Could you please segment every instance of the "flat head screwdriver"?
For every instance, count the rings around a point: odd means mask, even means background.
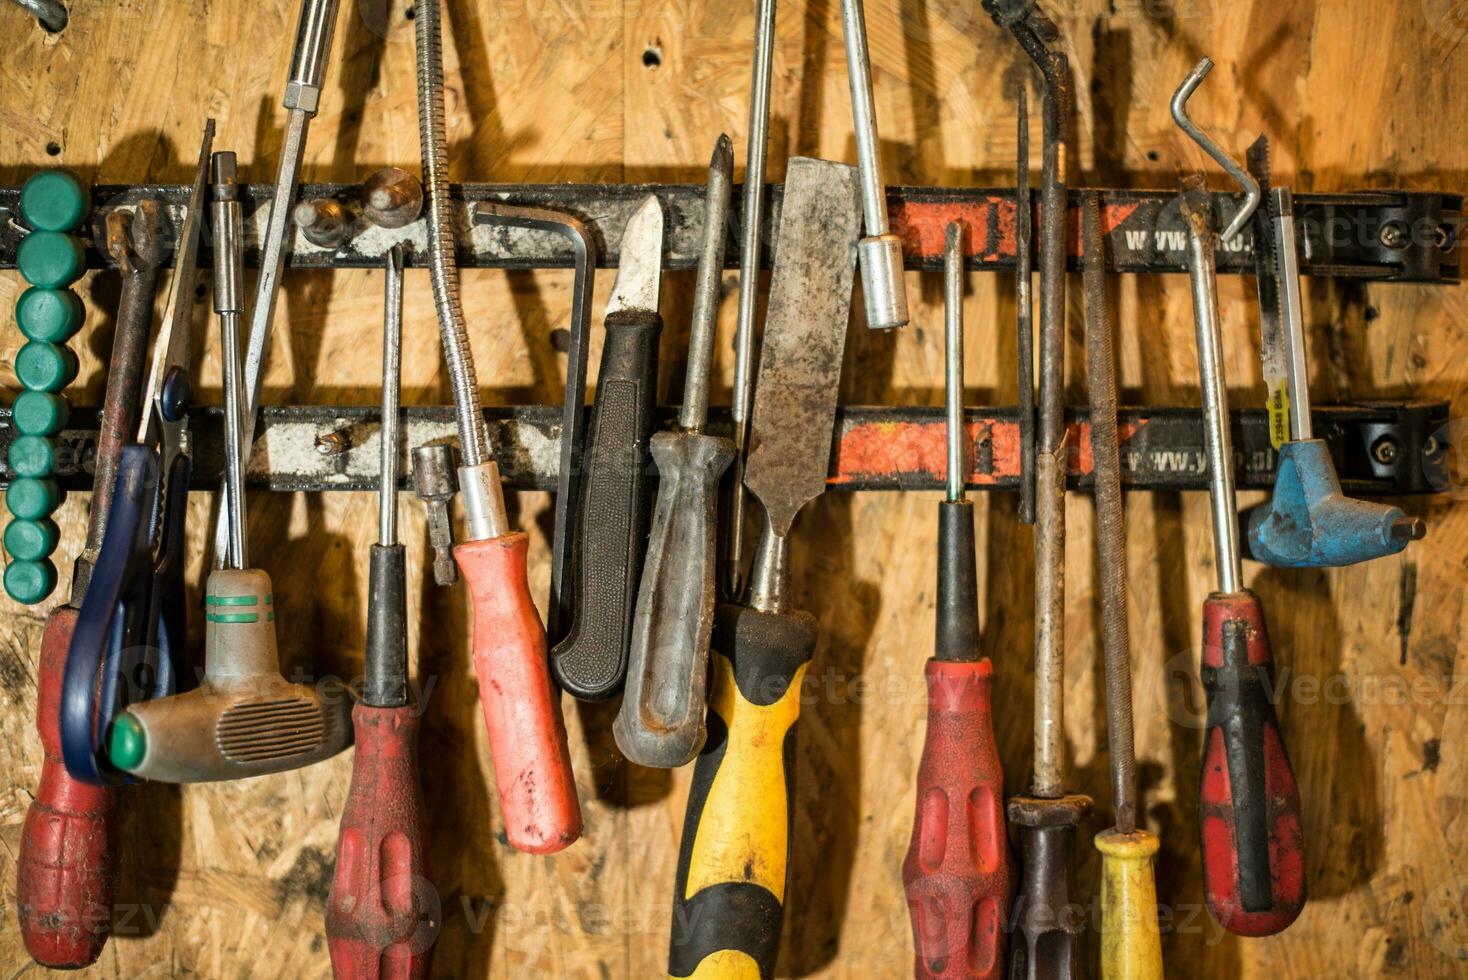
[[[708,170],[704,234],[697,276],[683,405],[675,428],[652,435],[649,448],[659,472],[659,484],[634,613],[625,691],[612,732],[626,758],[639,765],[669,768],[683,765],[695,756],[704,742],[708,652],[714,614],[717,489],[736,451],[731,439],[706,434],[709,374],[716,323],[732,176],[732,143],[726,135],[719,136]]]
[[[974,511],[964,492],[971,444],[963,417],[963,291],[964,225],[954,221],[946,229],[945,262],[947,449],[947,494],[939,509],[935,653],[924,668],[929,699],[926,733],[917,780],[917,804],[903,874],[916,952],[914,972],[918,978],[997,978],[1004,976],[1006,935],[1014,878],[1005,820],[1002,768],[994,736],[991,708],[992,664],[980,654]]]
[[[1117,391],[1106,285],[1106,262],[1102,235],[1099,194],[1087,194],[1083,202],[1083,264],[1085,299],[1087,374],[1090,397],[1098,562],[1102,606],[1108,741],[1115,813],[1115,826],[1097,835],[1093,842],[1102,855],[1101,904],[1101,972],[1104,980],[1162,980],[1162,963],[1152,859],[1159,848],[1159,838],[1137,825],[1137,795],[1129,637],[1126,549],[1117,410]]]
[[[529,590],[527,575],[528,535],[509,528],[499,473],[483,416],[469,333],[460,301],[453,212],[448,176],[439,1],[423,0],[414,7],[421,153],[428,235],[429,270],[444,352],[453,390],[462,458],[458,479],[468,539],[454,548],[454,558],[469,589],[474,610],[472,650],[507,838],[519,850],[543,854],[561,850],[580,837],[582,821],[559,699],[549,673],[545,632]]]
[[[1184,179],[1181,208],[1188,235],[1189,267],[1196,331],[1218,588],[1205,601],[1201,671],[1208,706],[1198,812],[1206,900],[1215,918],[1233,934],[1252,936],[1272,935],[1296,920],[1305,902],[1304,847],[1299,793],[1270,694],[1274,689],[1273,662],[1261,600],[1242,584],[1233,454],[1223,359],[1211,198],[1200,173]],[[1171,107],[1175,121],[1221,163],[1229,157],[1187,118],[1186,103],[1213,65],[1205,57],[1177,90]],[[1254,187],[1232,225],[1242,227],[1259,203],[1258,184],[1231,160],[1225,168],[1245,187]]]
[[[407,660],[405,548],[397,541],[397,483],[401,451],[398,422],[400,385],[404,246],[397,243],[388,252],[385,288],[379,512],[379,541],[370,550],[368,621],[363,696],[352,712],[356,744],[350,788],[342,816],[333,881],[327,904],[326,927],[334,975],[343,980],[376,980],[387,977],[427,977],[431,965],[432,941],[438,928],[436,903],[426,903],[425,886],[429,885],[427,821],[418,773],[417,736],[423,706],[410,703]]]

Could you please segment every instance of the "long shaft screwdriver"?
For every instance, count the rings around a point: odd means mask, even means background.
[[[1198,810],[1206,900],[1217,921],[1234,934],[1254,936],[1277,934],[1296,919],[1305,901],[1303,833],[1299,793],[1270,695],[1273,690],[1273,661],[1260,598],[1243,586],[1227,396],[1224,375],[1211,199],[1200,173],[1184,179],[1181,206],[1188,232],[1189,264],[1197,341],[1218,587],[1205,601],[1201,671],[1208,706]],[[1259,203],[1257,184],[1186,117],[1186,103],[1213,65],[1206,57],[1185,80],[1171,102],[1174,119],[1251,193],[1222,240],[1244,226]]]
[[[756,20],[745,173],[741,196],[740,272],[735,343],[735,366],[730,410],[736,454],[730,473],[729,489],[724,526],[724,572],[721,585],[725,596],[735,600],[743,594],[743,561],[745,526],[745,490],[743,479],[755,378],[755,337],[763,256],[763,228],[770,97],[776,10],[776,0],[756,0]]]
[[[1005,972],[1005,933],[1014,881],[1003,809],[1003,779],[991,714],[992,664],[980,654],[974,512],[964,488],[970,465],[965,447],[972,445],[963,418],[963,225],[954,221],[946,230],[945,263],[947,438],[947,496],[939,506],[937,619],[934,656],[924,668],[929,698],[925,741],[918,775],[916,811],[903,875],[916,949],[915,976],[923,978],[1000,978]]]
[[[259,400],[286,248],[285,241],[298,184],[309,124],[317,113],[340,0],[302,0],[283,103],[287,111],[286,129],[264,238],[260,242],[260,263],[243,362],[244,400],[241,453],[243,465],[248,466],[259,409]],[[215,561],[222,565],[231,535],[222,509],[215,532]]]
[[[528,535],[509,528],[498,468],[483,417],[468,328],[460,302],[453,213],[448,175],[439,0],[424,0],[416,5],[415,29],[421,154],[427,216],[429,267],[442,344],[453,388],[462,459],[458,474],[468,540],[454,548],[454,557],[469,588],[474,611],[473,657],[508,841],[518,849],[536,854],[562,850],[580,836],[582,822],[558,694],[549,674],[545,631],[530,594],[527,578]]]
[[[398,243],[388,253],[385,292],[379,504],[379,541],[370,550],[369,605],[363,698],[352,710],[356,745],[351,784],[342,816],[334,878],[327,905],[326,926],[334,975],[341,980],[378,980],[385,977],[418,978],[428,976],[437,924],[423,904],[425,886],[429,885],[427,821],[417,768],[417,738],[421,707],[410,704],[407,661],[405,548],[397,541],[397,476],[401,452],[398,425],[400,384],[404,247]]]
[[[676,427],[652,436],[649,449],[659,471],[659,486],[634,615],[626,687],[613,732],[620,750],[635,764],[667,768],[682,766],[694,757],[704,741],[708,651],[714,612],[717,487],[735,452],[732,440],[706,434],[709,374],[716,322],[732,175],[732,145],[727,135],[720,135],[709,165],[703,242],[698,269],[683,402]]]
[[[120,453],[139,410],[147,343],[161,264],[166,252],[160,203],[152,198],[142,200],[130,222],[125,212],[113,211],[106,219],[106,247],[123,276],[94,470],[94,484],[86,542],[75,564],[71,600],[49,614],[42,636],[38,680],[37,727],[45,754],[40,785],[27,813],[18,849],[16,891],[18,917],[28,953],[39,963],[52,968],[78,969],[96,961],[110,933],[116,881],[115,791],[111,787],[90,785],[69,775],[63,766],[59,726],[60,699],[66,659],[91,572],[104,540]]]
[[[1019,832],[1021,880],[1015,916],[1015,940],[1011,948],[1011,977],[1032,979],[1077,976],[1083,969],[1077,943],[1078,925],[1069,911],[1069,868],[1077,825],[1091,807],[1090,798],[1064,791],[1064,625],[1065,497],[1068,451],[1064,398],[1064,375],[1067,211],[1065,121],[1071,97],[1067,58],[1049,48],[1059,35],[1053,23],[1031,2],[984,1],[985,10],[1012,35],[1043,75],[1043,163],[1041,195],[1038,420],[1034,452],[1036,616],[1034,667],[1034,760],[1030,794],[1009,800],[1008,816]]]
[[[1152,858],[1159,848],[1159,838],[1137,825],[1137,793],[1129,638],[1126,551],[1112,330],[1107,303],[1105,254],[1101,228],[1099,195],[1089,194],[1084,199],[1082,228],[1087,360],[1099,572],[1102,611],[1109,754],[1113,785],[1114,827],[1097,835],[1093,842],[1103,857],[1101,888],[1101,974],[1107,980],[1162,980],[1162,965]]]

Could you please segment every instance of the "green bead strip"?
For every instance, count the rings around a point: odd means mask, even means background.
[[[207,606],[254,606],[260,603],[255,595],[224,596],[212,595],[207,595],[205,601]],[[268,596],[265,603],[269,603]]]
[[[76,353],[63,345],[78,333],[86,317],[82,301],[69,287],[85,273],[85,251],[82,241],[72,234],[85,223],[90,203],[88,191],[74,175],[62,169],[36,172],[20,190],[20,215],[30,230],[17,248],[16,267],[30,286],[16,301],[16,322],[28,342],[17,352],[14,368],[23,390],[12,407],[12,422],[20,434],[10,445],[7,460],[10,482],[5,499],[12,516],[2,538],[11,559],[4,572],[4,589],[13,600],[30,605],[44,600],[55,589],[57,574],[51,559],[59,540],[59,530],[51,518],[63,496],[53,477],[56,466],[56,436],[68,422],[69,406],[61,390],[73,382],[80,366]]]
[[[258,612],[238,613],[218,613],[210,612],[205,614],[208,622],[229,624],[250,623],[256,623],[260,620]]]

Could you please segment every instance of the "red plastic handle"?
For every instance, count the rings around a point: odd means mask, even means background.
[[[1300,798],[1274,709],[1273,663],[1261,603],[1251,591],[1229,594],[1215,593],[1206,600],[1202,667],[1208,714],[1200,789],[1199,815],[1207,903],[1217,920],[1232,933],[1247,936],[1272,935],[1294,922],[1305,902],[1304,854]]]
[[[1005,929],[1015,882],[1003,810],[1003,778],[992,727],[990,660],[975,662],[928,661],[926,668],[929,702],[927,733],[917,779],[917,801],[910,847],[902,868],[916,949],[915,974],[918,978],[999,978],[1005,974]]]
[[[18,916],[26,948],[35,961],[51,968],[81,968],[96,962],[110,934],[116,886],[115,790],[74,781],[67,773],[62,762],[59,729],[60,694],[66,659],[79,612],[65,605],[52,611],[43,634],[38,677],[37,727],[45,757],[39,789],[28,810],[21,837],[16,886]]]
[[[561,711],[559,692],[550,679],[545,632],[529,592],[526,568],[528,537],[521,531],[499,537],[463,543],[454,548],[455,558],[470,591],[473,608],[473,657],[508,841],[519,850],[539,854],[555,853],[580,837],[582,820]]]
[[[358,703],[353,710],[356,745],[352,780],[342,819],[335,872],[325,919],[334,976],[340,980],[379,980],[383,978],[427,978],[434,945],[442,923],[440,897],[429,876],[425,810],[417,772],[417,735],[419,723],[415,707],[380,708]]]

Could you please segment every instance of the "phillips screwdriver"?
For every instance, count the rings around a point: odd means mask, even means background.
[[[288,682],[280,673],[273,594],[269,574],[249,567],[244,506],[243,426],[245,412],[239,348],[243,239],[234,153],[213,154],[215,309],[220,321],[225,433],[225,512],[230,532],[224,567],[212,571],[206,583],[205,671],[197,689],[136,704],[115,718],[108,733],[108,753],[112,766],[138,777],[176,783],[239,779],[303,767],[333,756],[351,743],[350,696],[339,680],[327,677],[314,686]]]
[[[448,175],[439,0],[423,0],[414,7],[421,154],[424,183],[430,275],[444,353],[452,384],[462,460],[458,477],[468,539],[454,548],[454,557],[469,590],[473,607],[473,658],[508,841],[520,851],[551,853],[567,847],[581,835],[582,821],[559,699],[548,669],[545,631],[530,594],[527,578],[528,535],[509,527],[498,469],[483,416],[468,328],[460,301],[453,212]]]
[[[1109,755],[1113,786],[1114,827],[1097,835],[1093,842],[1102,855],[1101,902],[1101,975],[1106,980],[1162,980],[1162,965],[1152,858],[1159,848],[1159,838],[1137,825],[1137,793],[1129,638],[1126,552],[1112,331],[1107,302],[1105,253],[1101,230],[1099,194],[1087,194],[1083,203],[1082,228],[1087,360],[1099,572],[1102,612]]]
[[[409,703],[406,626],[405,549],[397,540],[397,481],[400,452],[398,422],[400,385],[404,248],[398,243],[388,251],[385,291],[379,505],[379,542],[370,549],[368,621],[362,701],[352,710],[356,747],[350,788],[342,816],[333,883],[327,904],[326,927],[334,976],[347,980],[427,977],[437,925],[432,910],[419,905],[430,886],[426,833],[428,824],[417,769],[417,738],[421,707]]]
[[[703,241],[697,276],[684,396],[677,427],[654,434],[649,445],[660,480],[634,616],[625,692],[612,729],[619,748],[631,762],[670,769],[694,758],[704,740],[708,647],[713,620],[717,487],[735,452],[732,440],[703,433],[707,418],[709,373],[716,322],[732,176],[732,144],[727,135],[720,135],[709,166]]]
[[[915,975],[920,978],[1000,978],[1005,973],[1005,932],[1014,882],[1003,808],[1003,779],[991,715],[992,664],[980,652],[973,504],[964,495],[970,464],[964,447],[972,445],[963,420],[963,225],[955,221],[947,226],[945,246],[947,441],[947,497],[939,506],[937,619],[934,656],[924,668],[929,697],[926,735],[917,781],[917,804],[903,875],[916,949]]]
[[[566,585],[573,612],[567,635],[552,648],[552,664],[561,686],[581,700],[601,700],[615,696],[624,683],[631,638],[631,623],[643,552],[647,542],[649,487],[648,445],[654,422],[658,347],[663,322],[658,311],[661,277],[664,218],[657,196],[647,195],[628,221],[623,235],[617,277],[605,314],[605,337],[583,458],[579,525],[575,530]]]
[[[1008,817],[1019,830],[1021,878],[1015,913],[1010,976],[1025,979],[1079,976],[1083,967],[1077,947],[1077,924],[1070,912],[1068,872],[1076,827],[1092,806],[1089,797],[1064,792],[1064,634],[1065,494],[1069,445],[1064,410],[1064,376],[1067,209],[1065,120],[1070,106],[1068,59],[1048,46],[1059,38],[1055,25],[1029,0],[984,0],[983,6],[997,24],[1009,31],[1043,75],[1043,165],[1041,194],[1038,413],[1035,442],[1035,570],[1034,755],[1031,793],[1009,800]]]
[[[1274,688],[1273,663],[1261,601],[1242,584],[1231,437],[1223,364],[1211,198],[1199,173],[1184,180],[1181,206],[1188,233],[1189,265],[1197,341],[1218,587],[1205,601],[1201,672],[1208,706],[1198,810],[1206,900],[1216,920],[1237,935],[1274,935],[1295,921],[1305,902],[1303,834],[1299,793],[1270,695]],[[1248,222],[1259,201],[1258,184],[1187,117],[1186,103],[1213,65],[1205,57],[1184,81],[1172,99],[1173,119],[1250,193],[1221,240],[1226,241]]]
[[[26,816],[17,861],[17,911],[26,948],[36,961],[51,968],[80,968],[96,961],[110,932],[116,879],[115,793],[111,787],[90,785],[67,774],[62,761],[59,721],[62,676],[79,612],[106,530],[118,460],[139,408],[148,336],[161,264],[166,254],[162,207],[156,199],[143,199],[131,217],[119,210],[106,216],[106,247],[123,276],[94,469],[94,483],[86,542],[75,564],[71,600],[49,614],[42,637],[38,679],[37,726],[45,753],[41,781]]]
[[[317,113],[340,0],[302,0],[283,103],[287,111],[286,128],[264,236],[259,243],[259,270],[247,337],[243,368],[244,401],[242,435],[242,465],[248,466],[259,409],[259,401],[282,271],[284,267],[287,233],[293,211],[292,202],[297,192],[309,123]],[[215,531],[214,549],[217,563],[221,563],[229,545],[228,515],[222,509]]]
[[[668,970],[672,977],[729,978],[772,977],[780,944],[791,838],[790,762],[802,680],[818,635],[814,616],[790,609],[788,535],[799,511],[826,488],[837,396],[855,274],[855,248],[860,226],[855,168],[807,158],[793,158],[789,165],[763,341],[746,483],[767,518],[753,565],[747,603],[718,606],[713,630],[707,740],[695,764],[677,867]]]

